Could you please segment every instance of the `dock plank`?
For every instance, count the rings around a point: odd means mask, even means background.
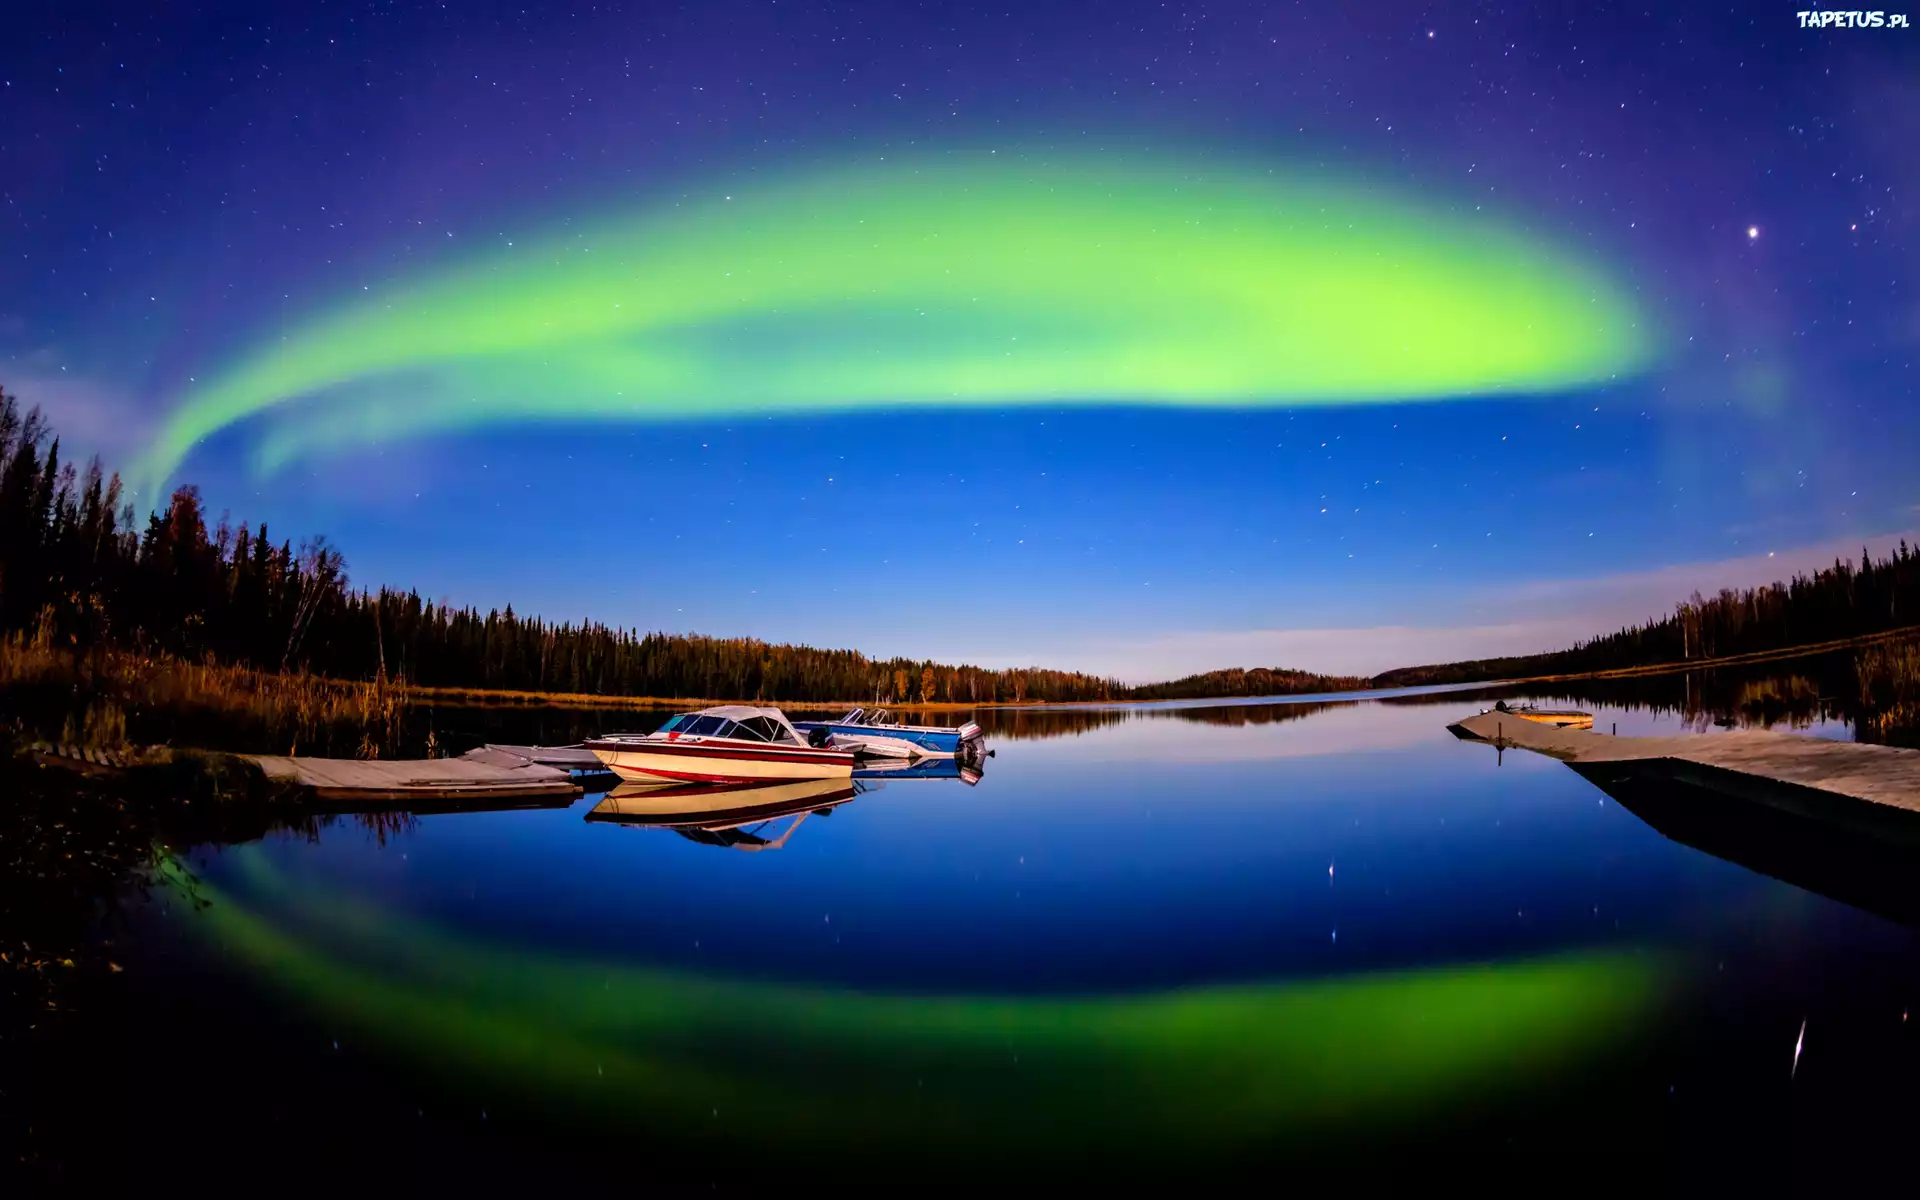
[[[471,798],[482,799],[513,797],[533,799],[579,796],[580,788],[567,771],[499,753],[491,757],[409,760],[356,760],[279,756],[246,756],[270,778],[302,787],[321,800],[368,802]]]
[[[1746,777],[1754,781],[1805,788],[1920,814],[1920,750],[1841,741],[1763,730],[1747,730],[1654,737],[1619,737],[1591,731],[1547,727],[1495,709],[1466,718],[1451,727],[1463,736],[1543,753],[1579,767],[1668,761]]]
[[[545,746],[502,744],[488,744],[478,750],[469,752],[468,758],[486,751],[509,755],[537,764],[565,770],[601,773],[609,770],[593,752],[581,746]]]

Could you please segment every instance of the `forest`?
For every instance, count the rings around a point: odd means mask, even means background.
[[[340,680],[392,679],[416,687],[581,695],[906,704],[1072,702],[1266,696],[1581,673],[1780,649],[1920,624],[1920,557],[1903,542],[1887,558],[1847,562],[1762,587],[1689,598],[1668,615],[1551,653],[1395,669],[1365,680],[1276,668],[1227,669],[1141,686],[1083,673],[1040,668],[995,669],[902,658],[878,660],[854,651],[571,623],[430,602],[413,591],[351,588],[343,555],[323,537],[274,540],[267,527],[209,520],[196,487],[181,487],[142,526],[118,479],[94,460],[81,468],[62,459],[58,441],[42,414],[0,391],[0,634],[31,634],[77,652],[106,647],[273,672],[304,672]]]
[[[1785,649],[1885,632],[1920,624],[1920,556],[1904,540],[1884,558],[1873,559],[1864,548],[1859,563],[1837,559],[1831,567],[1751,589],[1725,589],[1710,598],[1696,592],[1669,614],[1550,653],[1395,669],[1374,677],[1376,687],[1399,687],[1572,674],[1693,661]]]
[[[1231,668],[1192,675],[1169,681],[1134,686],[1128,689],[1129,699],[1139,701],[1209,698],[1245,698],[1356,690],[1373,686],[1366,677],[1328,676],[1281,668]]]
[[[425,601],[416,591],[350,588],[344,556],[322,537],[276,541],[268,527],[209,520],[197,488],[181,487],[142,527],[118,480],[95,461],[81,467],[63,460],[53,431],[38,409],[23,411],[16,398],[0,392],[0,633],[41,635],[76,652],[108,647],[273,671],[301,671],[343,680],[396,679],[415,687],[667,698],[968,704],[1126,700],[1140,691],[1105,677],[1036,667],[999,670],[902,658],[876,660],[854,651],[547,621],[511,609],[484,612]],[[1331,681],[1297,671],[1235,673],[1277,690],[1326,691]],[[1236,695],[1244,692],[1209,690],[1211,677],[1196,677],[1191,695]]]

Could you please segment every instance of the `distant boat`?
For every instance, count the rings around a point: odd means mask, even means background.
[[[824,814],[876,785],[847,779],[813,779],[750,783],[623,784],[608,794],[586,816],[587,821],[669,829],[697,843],[750,851],[780,848],[807,816]],[[770,822],[794,818],[774,836]]]
[[[799,779],[849,779],[856,759],[852,750],[809,744],[779,709],[729,704],[675,716],[654,733],[642,735],[617,734],[587,741],[584,745],[621,780],[631,782],[748,782]]]
[[[817,722],[795,722],[794,727],[819,745],[824,732],[826,744],[857,749],[863,756],[901,758],[955,756],[982,739],[984,731],[970,720],[957,727],[941,727],[910,725],[896,721],[888,710],[856,708],[837,720]]]
[[[1591,729],[1593,725],[1592,713],[1567,709],[1545,709],[1532,705],[1508,706],[1504,700],[1496,703],[1494,711],[1516,716],[1526,720],[1559,728]]]

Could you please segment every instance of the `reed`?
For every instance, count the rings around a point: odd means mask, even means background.
[[[1920,638],[1887,642],[1864,648],[1855,654],[1854,665],[1862,711],[1861,722],[1878,735],[1879,740],[1901,744],[1920,745]]]
[[[405,683],[384,679],[365,682],[340,681],[298,672],[282,673],[112,649],[78,652],[58,645],[45,626],[31,635],[16,635],[0,642],[0,715],[17,739],[109,753],[133,745],[189,746],[209,750],[370,758],[390,756],[402,749],[409,696]]]
[[[1795,674],[1781,677],[1774,676],[1741,682],[1734,703],[1735,709],[1750,719],[1769,727],[1783,720],[1798,728],[1803,728],[1814,720],[1825,715],[1826,708],[1818,684],[1803,676]]]

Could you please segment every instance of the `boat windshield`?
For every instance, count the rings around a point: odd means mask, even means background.
[[[779,743],[794,743],[797,739],[782,723],[770,717],[764,716],[755,716],[739,722],[738,727],[741,731],[739,736],[755,740]]]
[[[730,738],[740,740],[788,744],[798,744],[798,739],[790,729],[777,719],[769,716],[753,716],[739,722],[713,715],[683,714],[670,719],[656,733]]]

